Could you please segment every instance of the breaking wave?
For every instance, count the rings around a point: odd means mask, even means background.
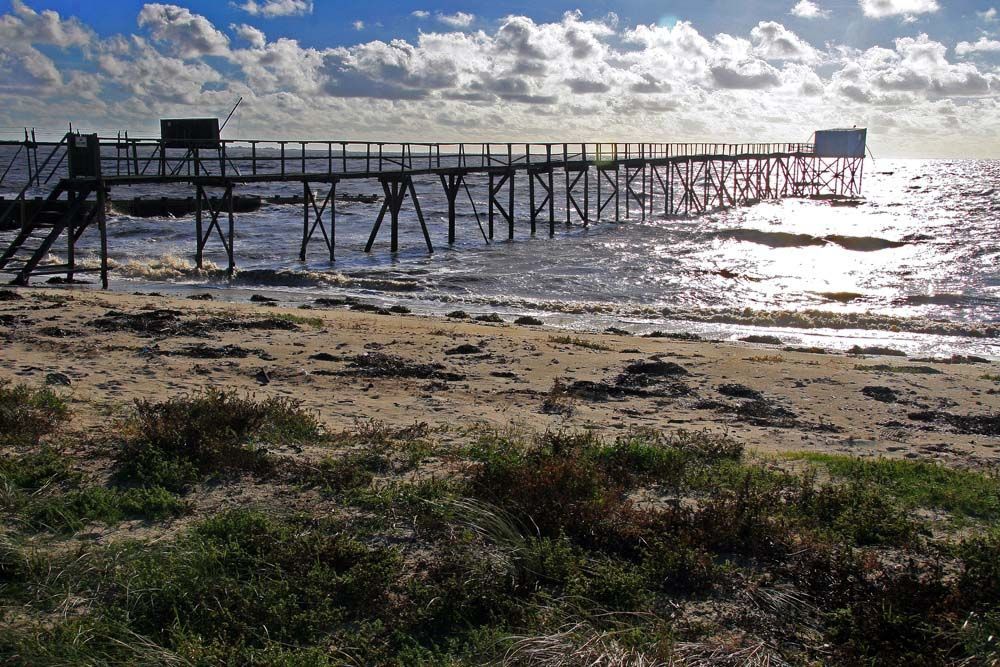
[[[625,319],[639,319],[652,323],[661,319],[712,324],[724,324],[757,327],[793,328],[807,330],[823,329],[838,330],[866,330],[950,336],[986,339],[1000,338],[1000,323],[950,322],[918,317],[904,317],[873,313],[839,312],[811,309],[798,311],[786,310],[675,308],[662,308],[647,306],[620,306],[612,303],[545,300],[541,299],[494,297],[457,297],[445,295],[434,295],[430,300],[447,303],[487,306],[515,311],[526,310],[574,315],[610,315]]]
[[[375,277],[334,272],[307,271],[288,269],[237,269],[230,283],[237,286],[302,288],[321,287],[401,293],[425,290],[425,283],[414,279]],[[195,281],[204,282],[228,280],[226,269],[206,259],[201,270],[189,259],[168,254],[160,257],[130,259],[126,261],[109,260],[109,268],[117,277],[133,280],[166,281]],[[99,268],[99,260],[95,257],[90,257],[77,262],[81,268]],[[64,262],[56,255],[50,254],[45,261],[49,264],[60,264]]]
[[[742,325],[764,327],[781,327],[805,329],[857,329],[982,338],[1000,338],[1000,324],[965,322],[946,322],[917,317],[903,317],[870,313],[846,313],[809,309],[799,311],[742,309],[736,310],[684,309],[664,308],[660,313],[666,318],[708,323]]]
[[[130,279],[164,281],[190,279],[208,279],[220,277],[225,275],[225,270],[210,261],[204,261],[201,270],[189,260],[172,255],[165,255],[159,258],[137,259],[131,259],[123,262],[109,261],[109,268],[118,276]]]

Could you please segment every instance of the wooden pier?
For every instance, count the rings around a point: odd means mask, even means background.
[[[59,142],[39,142],[26,135],[24,142],[0,142],[17,150],[3,176],[15,161],[27,157],[27,184],[0,212],[0,229],[21,217],[16,236],[0,258],[0,271],[12,275],[14,284],[26,285],[33,276],[64,274],[69,281],[82,270],[76,265],[75,247],[82,234],[95,226],[100,236],[100,274],[104,288],[108,279],[108,252],[105,208],[112,191],[134,186],[176,184],[192,188],[195,199],[195,263],[201,268],[208,243],[217,238],[227,255],[229,275],[235,273],[236,199],[240,186],[267,183],[300,183],[303,212],[299,258],[305,261],[311,244],[321,242],[324,255],[332,262],[336,257],[337,185],[345,180],[377,181],[384,196],[364,250],[370,253],[387,218],[391,253],[398,252],[400,213],[409,201],[421,228],[428,253],[435,249],[420,203],[418,190],[441,186],[447,202],[447,244],[456,243],[458,207],[468,205],[487,244],[499,233],[514,241],[518,222],[527,222],[526,234],[536,235],[540,223],[554,237],[558,226],[658,216],[690,216],[782,197],[859,197],[861,190],[865,155],[820,151],[811,143],[718,144],[700,143],[400,143],[337,141],[201,140],[154,139],[68,134]],[[468,177],[486,177],[486,211],[480,211]],[[66,263],[56,266],[41,263],[61,238],[66,245]],[[41,204],[25,207],[28,194],[55,182]],[[556,220],[556,200],[563,204],[566,219]]]

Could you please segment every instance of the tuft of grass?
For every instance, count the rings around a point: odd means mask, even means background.
[[[275,313],[267,315],[267,319],[273,321],[289,323],[310,327],[316,329],[322,329],[325,325],[325,321],[320,317],[312,317],[288,313]]]
[[[400,560],[394,549],[368,546],[344,534],[336,524],[291,518],[276,518],[251,510],[234,510],[203,521],[172,543],[146,544],[131,542],[114,545],[96,554],[85,566],[71,566],[82,593],[95,597],[96,607],[87,617],[56,623],[33,634],[1,640],[0,655],[13,653],[28,664],[80,662],[97,665],[107,650],[116,655],[130,651],[136,637],[159,653],[177,656],[186,664],[343,664],[353,651],[376,648],[387,630],[380,620],[391,603],[386,591],[398,576]],[[95,633],[95,646],[87,650],[77,642]],[[125,646],[114,649],[115,640]]]
[[[182,515],[188,506],[162,487],[126,489],[117,489],[100,486],[85,485],[83,475],[72,468],[67,455],[50,448],[44,448],[20,457],[12,457],[0,460],[0,504],[15,524],[33,531],[76,532],[91,522],[114,524],[132,518],[158,520]]]
[[[745,359],[746,361],[762,363],[783,363],[786,359],[780,355],[758,355],[756,356],[752,356]]]
[[[307,486],[316,487],[327,492],[336,493],[356,490],[370,487],[377,474],[391,470],[391,463],[385,455],[374,451],[354,451],[339,457],[327,457],[308,469],[300,478],[301,482]]]
[[[789,455],[792,459],[805,461],[825,467],[833,477],[846,480],[852,484],[869,486],[877,492],[891,495],[909,508],[924,508],[942,510],[959,519],[971,519],[993,522],[1000,521],[1000,480],[994,475],[948,467],[935,463],[881,458],[877,459],[862,459],[839,455],[801,452]]]
[[[123,489],[110,489],[103,487],[87,487],[62,494],[32,499],[23,510],[25,524],[32,529],[66,533],[77,532],[90,523],[115,524],[127,519],[161,520],[180,516],[188,510],[187,504],[162,487]]]
[[[69,410],[65,400],[48,388],[34,388],[24,385],[13,385],[0,379],[0,446],[23,447],[37,445],[41,438],[54,432],[60,424],[69,418]]]
[[[980,379],[996,383],[1000,383],[1000,374],[985,374],[981,376],[980,375]]]
[[[592,341],[578,337],[565,335],[549,336],[548,341],[555,344],[568,345],[596,351],[613,351],[614,348],[595,341]]]
[[[162,486],[173,491],[180,491],[191,484],[220,473],[239,471],[266,474],[274,469],[274,460],[267,450],[267,445],[309,442],[323,439],[323,431],[315,416],[286,398],[270,398],[259,401],[230,392],[211,389],[204,392],[157,403],[141,400],[136,402],[133,414],[125,426],[125,435],[117,456],[116,478],[120,483],[144,486]]]
[[[72,470],[67,457],[60,451],[54,448],[44,446],[20,456],[7,456],[0,459],[0,479],[10,488],[35,492],[52,485],[77,482],[81,474]]]

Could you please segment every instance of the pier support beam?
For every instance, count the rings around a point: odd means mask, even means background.
[[[589,189],[589,165],[586,164],[578,168],[571,167],[567,164],[567,189],[566,193],[567,207],[567,225],[569,225],[571,220],[571,212],[573,208],[586,227],[589,223],[589,202],[590,198]],[[581,180],[583,181],[583,189],[582,206],[576,195],[576,189]],[[575,176],[568,176],[575,172]]]
[[[706,184],[709,188],[706,204],[706,209],[720,209],[732,207],[734,203],[734,199],[729,187],[732,181],[730,177],[733,166],[732,162],[724,159],[712,159],[707,164]]]
[[[364,251],[370,253],[387,212],[390,217],[390,251],[394,253],[398,252],[398,242],[399,214],[407,196],[411,196],[429,253],[433,253],[433,247],[411,176],[401,174],[388,176],[384,176],[379,179],[383,189],[384,197],[383,204],[372,230]]]
[[[646,164],[642,163],[638,165],[625,164],[625,216],[628,220],[631,216],[631,205],[633,202],[637,205],[641,215],[641,219],[645,220],[645,201],[646,197],[645,188],[645,174]],[[636,192],[636,183],[638,182],[642,192]]]
[[[620,222],[620,205],[619,170],[617,164],[612,163],[604,165],[598,163],[597,170],[597,220],[601,220],[604,210],[614,201],[614,218],[615,222]],[[602,194],[602,184],[606,183],[610,190],[605,199]]]
[[[103,183],[103,181],[99,180],[97,194],[96,213],[98,221],[100,241],[100,272],[102,289],[108,289],[108,243],[106,219],[106,210],[108,193]]]
[[[196,259],[196,264],[199,269],[203,268],[204,249],[215,229],[227,255],[227,274],[231,279],[235,272],[234,251],[235,219],[233,205],[233,187],[232,183],[226,183],[224,194],[221,199],[210,199],[202,185],[196,185],[196,197],[197,201],[196,216],[196,232],[197,236]],[[223,233],[220,218],[224,212],[227,216],[227,232]],[[203,212],[209,213],[209,223],[207,229],[203,229]]]
[[[303,224],[303,237],[299,257],[301,262],[306,260],[308,245],[318,226],[329,254],[329,261],[333,262],[335,258],[336,220],[336,189],[338,180],[334,179],[330,183],[330,189],[318,204],[316,195],[308,182],[303,181],[303,197],[304,201]],[[329,207],[329,231],[325,225],[324,215]]]
[[[650,164],[649,172],[648,213],[651,219],[655,214],[653,193],[656,189],[658,183],[663,196],[664,202],[664,215],[669,215],[667,208],[669,206],[668,187],[669,178],[665,179],[663,174],[660,172],[661,167],[655,164]],[[668,168],[668,176],[669,174],[669,166]]]
[[[460,173],[440,174],[440,179],[443,186],[448,204],[448,245],[454,245],[456,238],[456,202],[458,194],[464,183],[464,174]]]
[[[494,237],[494,221],[496,212],[507,222],[508,230],[508,240],[514,240],[514,188],[515,170],[510,170],[498,174],[491,171],[488,176],[489,192],[488,235],[491,241]],[[502,192],[505,186],[507,187],[507,204],[506,209],[497,196]]]
[[[554,171],[551,166],[528,169],[531,235],[535,235],[538,215],[548,208],[548,216],[549,236],[553,237],[555,233],[554,194]],[[536,185],[541,187],[544,195],[541,201],[536,204]]]

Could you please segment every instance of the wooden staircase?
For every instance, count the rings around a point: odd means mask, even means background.
[[[71,189],[67,180],[61,180],[48,196],[26,221],[9,246],[0,257],[0,273],[13,275],[12,284],[26,286],[32,276],[55,275],[65,273],[70,280],[74,273],[86,270],[77,268],[73,256],[75,243],[97,216],[97,202],[89,200],[93,188]],[[55,265],[42,263],[57,241],[63,234],[67,234],[67,263]],[[59,202],[63,194],[68,194],[69,204]]]
[[[72,281],[75,273],[90,271],[101,271],[102,287],[107,288],[107,262],[105,216],[106,188],[100,176],[100,162],[99,147],[96,136],[86,138],[87,146],[77,147],[79,137],[68,135],[65,139],[70,165],[70,178],[61,179],[41,204],[32,208],[30,214],[21,221],[20,230],[0,257],[0,274],[12,275],[11,285],[27,286],[31,277],[64,274],[68,281]],[[101,241],[101,268],[76,268],[75,252],[77,241],[96,220],[100,229]],[[0,211],[0,228],[11,222],[13,218],[23,212],[26,195],[30,187],[30,182],[5,211]],[[66,238],[66,262],[59,264],[42,264],[56,243],[64,234]],[[75,178],[81,159],[90,161],[90,169],[84,178]]]

